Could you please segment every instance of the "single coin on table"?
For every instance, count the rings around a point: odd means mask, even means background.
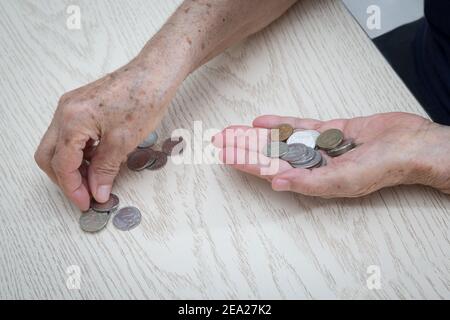
[[[105,228],[110,218],[111,214],[112,213],[106,212],[98,212],[91,210],[90,211],[83,213],[82,214],[79,220],[79,224],[81,229],[86,232],[93,233],[97,232]]]
[[[338,146],[342,143],[344,136],[343,138],[343,133],[341,130],[337,129],[330,129],[321,133],[317,139],[316,143],[318,147],[325,150],[329,150],[334,148]]]
[[[140,224],[142,218],[141,213],[138,208],[132,207],[125,207],[118,210],[113,219],[113,225],[118,229],[122,231],[128,231],[134,228]]]
[[[146,169],[154,171],[158,170],[164,167],[167,163],[168,159],[167,155],[163,152],[157,151],[152,151],[153,155],[152,155],[156,160],[150,165],[146,167]]]
[[[287,144],[283,142],[269,142],[263,151],[264,155],[270,158],[279,158],[283,156],[287,153],[289,149]]]
[[[139,144],[138,148],[144,149],[147,148],[151,147],[156,144],[156,143],[158,139],[158,134],[155,132],[151,132],[146,138],[146,139]]]
[[[341,155],[355,148],[355,144],[353,139],[349,139],[345,140],[338,146],[330,150],[327,150],[327,154],[331,157],[336,157]]]
[[[294,130],[292,126],[288,124],[281,124],[276,128],[271,130],[271,141],[286,141],[292,134]]]
[[[287,140],[288,145],[296,143],[301,143],[309,147],[314,149],[316,146],[316,141],[320,134],[318,131],[314,130],[297,130],[292,133],[292,134]]]
[[[114,211],[118,208],[119,204],[119,199],[116,195],[111,193],[109,198],[107,202],[103,203],[96,202],[94,199],[91,202],[91,209],[97,212],[109,212]]]
[[[185,142],[183,138],[181,137],[178,137],[174,138],[169,138],[165,140],[162,146],[162,151],[168,156],[176,155],[182,153],[182,150],[183,152],[185,146]]]
[[[136,171],[140,171],[144,169],[150,165],[151,163],[156,161],[156,157],[152,157],[152,152],[148,149],[137,149],[128,155],[127,164],[128,168],[131,170]]]

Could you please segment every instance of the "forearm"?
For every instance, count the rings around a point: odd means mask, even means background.
[[[176,70],[178,74],[176,81],[181,81],[191,72],[229,47],[268,25],[284,13],[284,12],[298,0],[186,0],[169,19],[161,29],[146,45],[140,54],[138,58],[151,64],[155,57],[169,65],[172,70]]]

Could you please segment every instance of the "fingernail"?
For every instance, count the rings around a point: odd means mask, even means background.
[[[276,179],[272,181],[272,186],[275,191],[289,191],[290,189],[290,181],[285,179]]]
[[[102,185],[98,187],[97,190],[95,197],[97,202],[103,203],[107,201],[108,201],[110,194],[111,190],[111,186],[109,185]]]

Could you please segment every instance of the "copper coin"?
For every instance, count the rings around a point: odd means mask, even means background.
[[[91,201],[91,209],[97,212],[109,212],[114,211],[118,208],[119,204],[119,199],[116,195],[111,193],[109,198],[107,202],[103,203],[99,203],[94,200]]]
[[[157,151],[153,151],[156,158],[156,161],[152,162],[154,163],[146,167],[149,170],[155,171],[160,169],[164,167],[167,163],[168,159],[167,155],[163,152]]]
[[[274,141],[285,141],[293,134],[294,130],[292,126],[288,124],[281,124],[276,128],[271,130],[271,140]]]
[[[127,165],[130,170],[136,171],[140,171],[146,168],[153,159],[150,150],[144,149],[139,149],[129,154],[127,161]]]
[[[168,139],[163,143],[162,150],[167,156],[170,156],[180,154],[183,150],[185,145],[184,141],[182,137],[179,137],[175,138],[170,138]]]

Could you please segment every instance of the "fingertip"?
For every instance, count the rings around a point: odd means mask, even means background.
[[[87,189],[84,185],[82,185],[70,195],[69,196],[70,199],[80,210],[85,211],[89,210],[90,206],[90,197],[89,193]]]
[[[110,185],[101,185],[99,186],[98,186],[93,195],[96,201],[100,203],[104,203],[108,201],[109,199],[112,188],[112,186]]]
[[[270,128],[272,127],[274,122],[277,122],[277,120],[279,117],[280,116],[270,115],[262,115],[264,116],[260,116],[254,119],[252,125],[254,126],[252,127]]]
[[[224,143],[223,132],[219,132],[212,137],[211,142],[214,146],[218,148],[222,148],[224,147]]]

